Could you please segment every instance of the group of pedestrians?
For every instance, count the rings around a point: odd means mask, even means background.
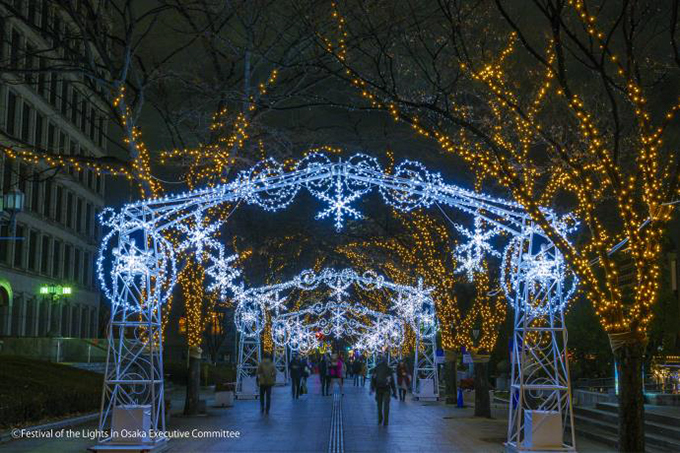
[[[339,387],[340,393],[344,395],[343,385],[345,376],[350,376],[354,378],[354,386],[364,386],[367,372],[367,363],[360,358],[351,359],[347,365],[341,353],[323,354],[315,367],[306,359],[294,354],[289,365],[293,399],[297,399],[303,394],[307,393],[307,379],[317,367],[323,396],[331,395],[336,385]],[[389,420],[390,399],[398,397],[400,401],[404,401],[411,385],[411,376],[405,361],[399,361],[395,371],[389,366],[387,356],[379,356],[377,365],[371,370],[370,392],[374,393],[378,411],[378,423],[387,427]],[[266,354],[257,369],[257,380],[259,387],[261,413],[268,415],[271,405],[271,390],[276,382],[277,371],[270,354]]]

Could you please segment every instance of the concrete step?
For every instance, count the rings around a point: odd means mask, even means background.
[[[597,408],[575,407],[574,413],[576,432],[584,436],[607,445],[616,447],[618,428],[618,414],[612,411],[610,407],[602,407],[598,404]],[[645,420],[645,438],[648,451],[680,451],[680,425],[661,423]],[[672,419],[669,423],[675,423]]]
[[[645,406],[645,420],[649,422],[664,424],[671,426],[680,426],[680,409],[677,415],[656,412],[652,409]],[[600,410],[609,412],[618,415],[618,405],[615,403],[607,403],[601,402],[596,405],[596,408]]]
[[[605,431],[600,430],[592,427],[587,429],[579,428],[578,421],[577,423],[576,432],[579,437],[586,438],[615,449],[618,448],[617,436]],[[655,445],[650,445],[648,441],[646,444],[646,453],[659,453],[678,452],[677,448],[667,448],[659,447]],[[578,442],[577,444],[577,450],[578,448]]]

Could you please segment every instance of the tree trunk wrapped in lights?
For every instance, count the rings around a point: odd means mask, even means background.
[[[202,266],[190,259],[178,279],[183,293],[185,309],[187,350],[188,356],[188,367],[186,397],[184,411],[184,415],[195,415],[199,412],[200,404],[200,369],[202,354],[203,331],[204,332],[216,299],[205,294],[204,284],[205,274]]]

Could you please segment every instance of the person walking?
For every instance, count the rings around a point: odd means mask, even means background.
[[[362,358],[361,365],[361,386],[364,387],[365,387],[366,378],[367,374],[367,365],[366,360],[363,360]]]
[[[311,371],[311,367],[308,356],[302,359],[302,368],[300,394],[303,395],[308,393],[307,380],[310,375]]]
[[[408,368],[402,359],[397,366],[397,384],[399,391],[399,397],[400,401],[404,401],[409,388],[410,388],[411,382],[410,375],[408,371]]]
[[[388,425],[390,398],[390,392],[395,399],[397,398],[396,389],[392,369],[388,366],[387,359],[383,356],[378,364],[373,371],[371,381],[371,392],[375,391],[375,395],[378,411],[378,424]]]
[[[259,387],[261,413],[268,415],[271,404],[271,393],[272,387],[276,382],[276,368],[269,354],[265,354],[263,360],[258,364],[257,373],[257,380]]]
[[[330,380],[329,373],[329,365],[327,356],[323,355],[320,360],[319,365],[319,376],[321,387],[321,392],[322,396],[328,395],[328,386]]]
[[[354,379],[353,380],[354,386],[359,386],[361,374],[362,364],[361,360],[357,359],[355,359],[352,365],[352,370]]]
[[[301,361],[296,352],[293,357],[289,367],[291,379],[292,391],[292,395],[293,399],[298,399],[300,395],[301,385],[301,380],[303,371],[302,368],[303,366]]]
[[[343,396],[344,396],[344,378],[346,371],[346,369],[344,361],[342,355],[338,355],[338,358],[336,364],[337,369],[337,373],[339,380],[340,391]]]

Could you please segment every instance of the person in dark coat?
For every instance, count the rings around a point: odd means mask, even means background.
[[[375,395],[378,411],[378,424],[388,425],[390,398],[390,392],[395,399],[397,398],[395,381],[394,380],[393,371],[388,365],[386,357],[382,356],[378,364],[373,371],[371,381],[371,391],[375,391]]]
[[[304,366],[302,362],[299,358],[297,354],[294,355],[289,366],[291,380],[292,382],[292,395],[294,399],[299,399],[300,394],[301,390],[301,382],[303,371]]]
[[[322,396],[329,395],[329,386],[330,382],[329,369],[329,364],[328,359],[326,355],[321,357],[319,364],[319,375],[321,387]]]

